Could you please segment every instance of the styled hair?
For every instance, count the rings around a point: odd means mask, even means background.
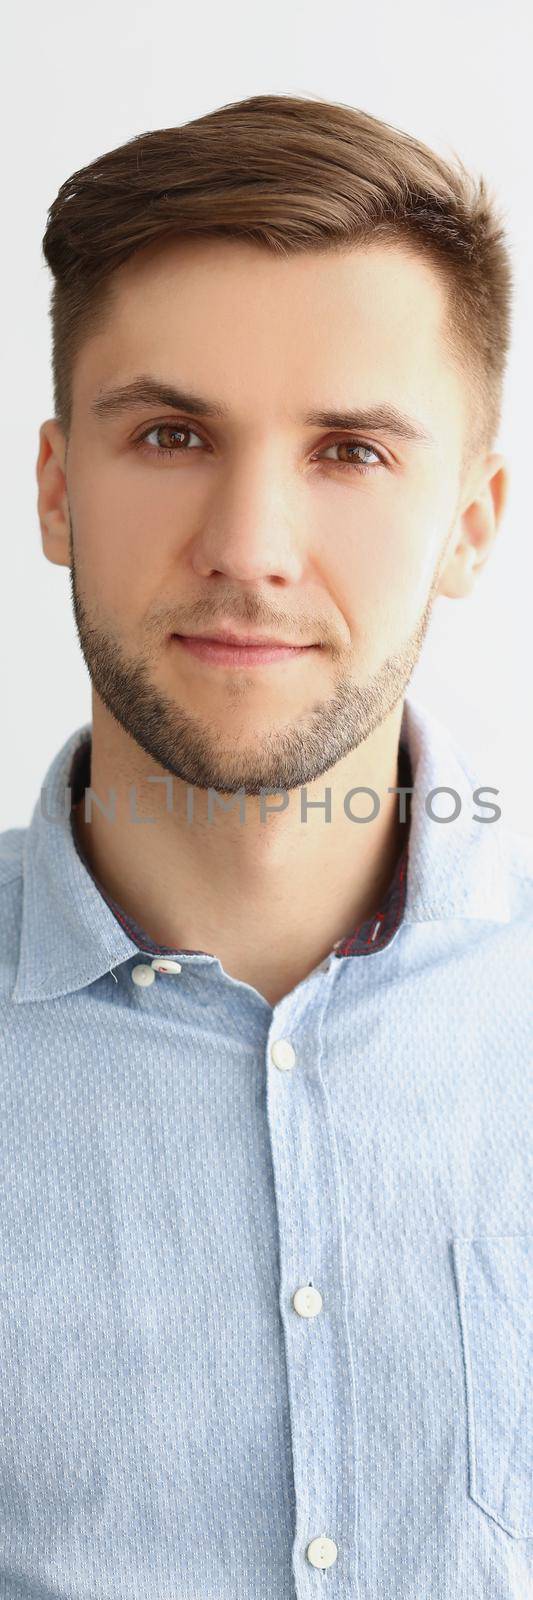
[[[75,172],[63,183],[49,210],[42,251],[54,278],[50,305],[55,413],[68,439],[71,425],[73,365],[84,339],[105,325],[116,268],[144,246],[180,237],[245,239],[279,256],[395,244],[432,264],[445,292],[444,351],[466,385],[468,425],[462,464],[493,446],[500,424],[504,373],[511,334],[512,268],[503,220],[484,178],[471,176],[456,153],[450,164],[411,135],[357,108],[303,96],[259,94],[221,107],[185,124],[141,134]]]

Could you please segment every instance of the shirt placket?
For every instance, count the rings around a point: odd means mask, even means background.
[[[325,1017],[334,992],[334,972],[310,977],[305,987],[308,998],[288,997],[275,1009],[266,1045],[267,1105],[278,1219],[280,1263],[280,1311],[284,1329],[290,1409],[296,1516],[293,1550],[293,1570],[298,1600],[310,1600],[325,1587],[346,1599],[359,1600],[357,1507],[358,1487],[358,1435],[356,1389],[347,1304],[346,1243],[339,1154],[327,1088],[327,1066],[323,1041],[327,1036]]]

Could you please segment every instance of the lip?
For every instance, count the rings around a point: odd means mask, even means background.
[[[192,636],[183,636],[176,634],[172,637],[204,639],[209,642],[223,643],[241,648],[248,647],[270,646],[278,648],[303,648],[292,641],[281,640],[274,636],[237,633],[230,629],[217,630],[211,635],[196,634]]]
[[[199,659],[214,665],[229,667],[252,667],[271,662],[278,662],[302,655],[315,647],[310,645],[306,646],[294,646],[263,640],[256,643],[250,643],[237,640],[226,634],[222,637],[184,636],[173,634],[172,642],[186,649]]]

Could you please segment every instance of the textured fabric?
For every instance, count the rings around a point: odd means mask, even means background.
[[[445,729],[411,696],[405,696],[401,736],[409,751],[413,780],[404,912],[392,938],[362,961],[332,953],[274,1007],[252,986],[228,976],[215,953],[174,951],[176,971],[160,971],[129,936],[79,858],[65,806],[65,785],[88,726],[75,732],[52,761],[29,826],[0,834],[0,1600],[313,1600],[324,1592],[341,1600],[531,1600],[533,1593],[531,1318],[532,1251],[531,1184],[531,846],[472,798],[491,773],[474,774]],[[426,811],[427,796],[439,785],[456,790],[462,802],[456,820],[438,823]],[[435,799],[434,813],[451,813],[450,794]]]
[[[394,872],[380,907],[345,938],[337,941],[334,947],[337,956],[367,954],[384,947],[393,936],[403,916],[407,885],[408,848],[406,842],[399,855]],[[153,955],[169,953],[169,947],[160,945],[152,940],[148,934],[106,891],[104,887],[95,876],[73,830],[73,839],[78,855],[116,917],[140,950]],[[82,798],[91,781],[91,731],[74,752],[68,779],[71,795],[71,809]],[[406,821],[401,828],[408,838],[410,818],[410,790],[412,786],[412,772],[408,748],[405,744],[400,744],[398,756],[399,778],[398,788],[405,788]]]

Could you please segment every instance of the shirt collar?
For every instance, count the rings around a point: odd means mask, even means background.
[[[17,1003],[59,997],[90,984],[139,951],[139,947],[113,912],[77,851],[70,823],[71,773],[82,746],[91,736],[90,722],[74,732],[53,759],[24,837],[22,914],[18,968],[12,999]],[[480,811],[473,798],[476,781],[443,725],[412,694],[405,694],[399,743],[407,746],[413,780],[406,874],[401,878],[401,857],[395,873],[396,886],[401,882],[403,912],[398,923],[416,923],[461,918],[508,921],[511,913],[501,841],[501,820],[491,824],[474,820],[473,813]],[[427,814],[426,801],[432,790],[442,787],[456,792],[461,802],[459,815],[448,823],[435,821]],[[453,795],[435,801],[435,815],[447,814],[453,808]],[[351,954],[349,935],[337,946],[337,954]]]

